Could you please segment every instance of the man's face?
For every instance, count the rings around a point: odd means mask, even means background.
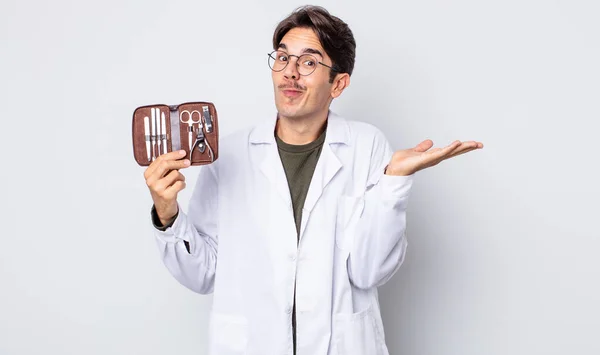
[[[308,76],[300,75],[298,71],[297,62],[298,57],[288,57],[289,62],[285,69],[279,72],[272,72],[272,76],[275,94],[275,103],[280,117],[291,119],[297,119],[310,118],[327,112],[332,98],[332,90],[333,84],[329,84],[330,69],[322,65],[316,63],[316,69]],[[282,39],[278,49],[290,55],[299,56],[306,53],[313,55],[319,61],[331,66],[332,62],[323,49],[317,36],[311,28],[294,28],[286,33]]]

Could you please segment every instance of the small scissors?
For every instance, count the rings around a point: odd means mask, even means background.
[[[197,110],[192,110],[191,112],[187,110],[183,110],[180,114],[180,121],[185,124],[189,124],[188,132],[189,154],[189,158],[191,162],[193,149],[197,146],[200,152],[203,154],[208,146],[209,154],[211,161],[214,161],[214,155],[211,147],[208,143],[204,134],[203,129],[203,122],[206,127],[208,132],[212,132],[212,119],[208,115],[210,122],[210,128],[206,121],[206,118],[203,119],[201,112]],[[198,123],[198,132],[195,140],[192,144],[193,131],[194,131],[193,125]],[[187,120],[184,120],[184,113],[187,114]],[[194,120],[194,114],[197,114],[197,120]]]
[[[201,112],[197,110],[192,110],[191,112],[187,110],[183,110],[180,114],[180,121],[185,124],[188,124],[188,141],[189,145],[190,155],[191,156],[192,149],[194,144],[192,140],[194,128],[193,127],[194,124],[200,124],[199,130],[202,130],[201,120],[202,122]],[[187,120],[184,120],[184,114],[187,114]],[[194,120],[194,114],[197,114],[197,120]]]

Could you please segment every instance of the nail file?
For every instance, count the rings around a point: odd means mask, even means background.
[[[160,115],[159,110],[158,108],[154,108],[156,123],[156,133],[155,131],[156,139],[156,157],[158,157],[161,153],[161,129],[159,119],[160,121]]]
[[[151,111],[151,116],[152,136],[151,134],[152,142],[152,160],[155,160],[156,156],[155,151],[156,153],[156,117],[154,108],[152,108]]]
[[[164,147],[163,141],[163,137],[165,133],[165,130],[163,125],[162,124],[161,119],[161,115],[162,113],[160,108],[156,108],[157,121],[157,125],[160,132],[158,139],[160,142],[159,155],[162,155],[164,150],[163,145]]]
[[[166,124],[166,120],[164,112],[161,113],[161,117],[162,137],[162,141],[163,153],[167,154],[167,143]]]
[[[190,122],[188,128],[188,144],[190,153],[190,157],[191,157],[193,146],[193,141],[192,143],[193,137],[193,133],[194,129],[193,124],[190,117]]]
[[[151,144],[150,139],[151,141],[150,134],[149,117],[145,115],[144,120],[144,130],[145,134],[146,150],[149,163],[151,160],[151,154],[150,147],[151,149]]]
[[[160,110],[159,108],[155,108],[156,125],[157,129],[157,138],[156,136],[157,142],[157,157],[161,155],[162,147],[162,138],[161,140],[162,131],[160,121]]]

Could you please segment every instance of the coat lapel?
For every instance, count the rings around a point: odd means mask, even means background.
[[[260,168],[263,173],[268,179],[271,185],[276,189],[278,193],[284,200],[287,206],[291,206],[292,202],[291,199],[289,186],[287,180],[281,159],[278,152],[276,143],[263,147],[266,151],[265,156],[261,164]]]
[[[310,216],[310,214],[321,197],[325,189],[334,178],[343,165],[339,158],[335,153],[340,144],[348,145],[349,137],[349,131],[348,126],[344,119],[329,111],[326,137],[321,154],[317,163],[309,188],[303,208],[300,237],[302,237]]]
[[[270,185],[274,188],[284,201],[287,206],[291,207],[291,198],[285,173],[277,147],[274,136],[274,132],[276,119],[261,124],[254,128],[250,134],[249,141],[252,149],[256,151],[252,153],[259,155],[259,166],[261,171],[269,181]]]
[[[340,144],[349,144],[349,128],[347,122],[336,114],[329,111],[326,136],[322,151],[314,171],[304,205],[301,226],[301,237],[305,229],[310,214],[322,195],[324,190],[334,178],[343,165],[335,152]],[[291,207],[292,203],[288,184],[278,151],[274,136],[276,119],[257,126],[250,134],[250,144],[256,149],[260,148],[263,153],[260,169],[287,205]]]
[[[310,213],[321,196],[325,188],[341,168],[342,164],[334,152],[330,144],[325,143],[315,169],[309,188],[304,205],[304,212]]]

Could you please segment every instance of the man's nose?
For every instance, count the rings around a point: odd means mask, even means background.
[[[298,71],[298,67],[297,62],[298,58],[292,57],[290,55],[288,64],[286,67],[284,71],[284,75],[286,79],[291,79],[298,80],[300,76]]]

